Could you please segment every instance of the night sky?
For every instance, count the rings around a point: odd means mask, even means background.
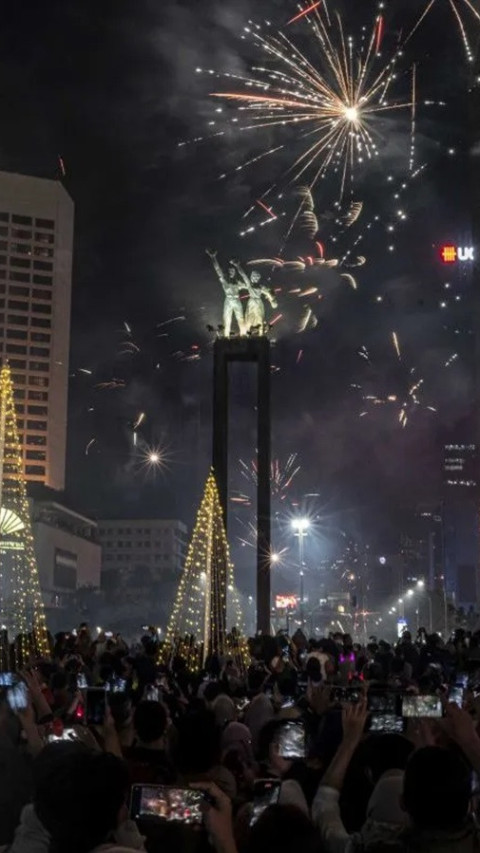
[[[279,250],[282,234],[272,226],[240,239],[242,213],[289,163],[293,136],[280,156],[222,182],[217,176],[247,159],[276,137],[242,133],[178,148],[178,143],[205,134],[217,104],[208,97],[212,83],[196,67],[243,71],[252,57],[240,30],[258,4],[240,0],[139,0],[134,4],[122,1],[51,0],[47,3],[17,1],[4,9],[0,31],[0,168],[54,178],[58,175],[57,156],[61,155],[66,166],[65,186],[75,202],[76,218],[73,294],[68,469],[68,497],[78,508],[97,514],[174,514],[190,522],[210,460],[211,349],[206,324],[221,322],[221,292],[203,249],[218,248],[220,259],[270,257]],[[284,462],[294,452],[302,468],[292,485],[289,501],[314,492],[327,517],[325,542],[333,542],[340,529],[373,541],[395,526],[405,506],[439,497],[442,445],[445,436],[471,437],[473,337],[469,332],[471,285],[468,277],[450,276],[453,290],[462,299],[441,310],[446,272],[438,262],[438,246],[445,242],[471,244],[468,187],[468,66],[447,4],[439,0],[428,21],[407,45],[394,92],[407,101],[412,62],[418,62],[419,100],[445,101],[446,106],[418,106],[417,163],[427,166],[402,203],[409,217],[395,232],[395,253],[387,251],[392,239],[380,222],[361,245],[368,263],[357,272],[359,289],[355,293],[335,272],[319,273],[313,282],[324,292],[316,329],[297,335],[301,304],[286,291],[300,279],[275,279],[282,315],[274,356],[273,395],[273,454]],[[377,214],[387,223],[393,205],[388,175],[399,181],[409,165],[409,109],[378,120],[380,158],[361,175],[355,195],[365,201],[364,221]],[[235,371],[232,384],[234,432],[232,487],[242,488],[235,461],[252,458],[255,451],[252,374]],[[422,404],[402,430],[393,410],[379,407],[361,419],[362,404],[354,384],[381,396],[405,387],[410,367],[415,366],[423,379]],[[386,4],[385,51],[412,27],[425,3],[400,0]],[[162,446],[168,457],[168,469],[154,477],[132,448],[132,424],[140,411],[147,414],[139,433],[140,448]],[[375,3],[329,2],[343,13],[348,33],[374,21]],[[260,5],[275,25],[284,24],[297,8],[290,0],[269,0]],[[314,196],[318,213],[331,211],[332,187],[327,181]],[[404,361],[399,365],[391,343],[392,330],[398,333]],[[114,377],[125,380],[124,389],[95,389]],[[140,351],[121,355],[125,340],[132,340]],[[464,16],[474,44],[478,34],[470,16]],[[357,353],[362,345],[368,349],[370,364]],[[460,357],[447,369],[444,364],[455,351]]]

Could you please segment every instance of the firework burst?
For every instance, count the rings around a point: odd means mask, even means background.
[[[260,130],[286,126],[294,129],[299,149],[287,173],[293,183],[303,177],[311,187],[332,168],[340,177],[340,196],[344,193],[348,179],[357,165],[378,155],[378,148],[374,138],[374,119],[382,113],[411,105],[387,100],[394,79],[398,49],[385,65],[379,58],[379,18],[375,22],[370,38],[362,41],[361,47],[357,50],[353,37],[346,35],[342,18],[337,14],[331,21],[323,3],[303,7],[289,23],[302,19],[308,24],[310,33],[310,50],[305,50],[281,30],[274,34],[266,34],[260,26],[250,21],[244,32],[269,60],[267,65],[253,65],[249,74],[243,75],[228,73],[216,76],[235,84],[237,88],[211,92],[211,96],[234,103],[241,115],[234,118],[236,130]],[[242,165],[246,166],[287,147],[274,145]]]

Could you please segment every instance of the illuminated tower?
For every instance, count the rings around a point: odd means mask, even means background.
[[[49,651],[45,616],[35,555],[29,508],[17,426],[11,373],[8,365],[3,365],[0,371],[0,621],[3,630],[7,628],[10,642],[15,638],[15,664],[17,668],[26,663],[30,652],[47,656]]]
[[[197,671],[213,652],[233,657],[242,668],[247,662],[248,655],[246,642],[240,631],[242,620],[238,597],[234,584],[234,570],[229,553],[218,490],[214,475],[211,470],[206,482],[186,560],[166,634],[165,649],[167,656],[177,653],[186,659],[189,669]],[[228,622],[234,625],[229,634],[227,628]]]

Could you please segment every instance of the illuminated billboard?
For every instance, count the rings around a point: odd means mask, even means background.
[[[294,595],[276,595],[275,599],[275,603],[276,609],[296,609],[298,605],[298,596]]]
[[[470,246],[457,247],[453,244],[444,244],[440,250],[440,258],[444,264],[454,264],[458,262],[473,262],[475,259],[474,247]]]

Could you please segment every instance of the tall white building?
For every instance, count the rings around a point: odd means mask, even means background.
[[[12,372],[25,474],[27,479],[62,491],[65,484],[68,380],[74,205],[61,182],[0,171],[0,359],[8,359]]]

